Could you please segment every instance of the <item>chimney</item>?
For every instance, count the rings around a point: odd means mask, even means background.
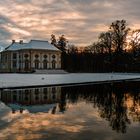
[[[16,43],[15,42],[15,40],[12,40],[12,44]]]
[[[21,40],[20,39],[19,44],[23,44],[23,40]]]

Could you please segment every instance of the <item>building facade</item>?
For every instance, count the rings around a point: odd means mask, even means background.
[[[0,71],[3,72],[32,72],[36,70],[37,69],[57,69],[61,69],[61,51],[57,48],[51,44],[47,41],[36,40],[32,40],[28,43],[23,43],[23,41],[18,42],[12,41],[12,44],[10,45],[1,52],[0,63]]]

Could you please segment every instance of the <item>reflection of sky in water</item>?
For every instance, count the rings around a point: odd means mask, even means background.
[[[68,110],[63,114],[57,113],[54,115],[50,113],[43,113],[31,114],[27,112],[23,114],[22,115],[18,112],[14,114],[11,114],[11,111],[7,109],[5,113],[5,114],[7,114],[0,119],[6,122],[4,123],[8,123],[6,128],[1,129],[0,136],[1,137],[5,137],[7,138],[11,136],[11,135],[16,138],[20,138],[24,139],[29,138],[33,139],[36,138],[48,137],[52,138],[58,135],[59,136],[63,138],[67,137],[71,138],[80,135],[80,133],[93,130],[92,131],[92,133],[98,134],[99,131],[106,131],[104,130],[105,126],[108,130],[108,126],[106,122],[104,121],[99,117],[96,109],[93,109],[92,105],[88,105],[83,102],[79,102],[79,103],[75,105],[69,104],[68,106]],[[103,129],[101,125],[100,127],[100,123],[104,124],[104,128]],[[6,105],[5,108],[7,108]],[[85,137],[87,137],[86,134]]]
[[[128,109],[127,114],[131,120],[131,123],[126,123],[127,127],[127,132],[123,134],[124,133],[118,133],[112,129],[111,125],[111,120],[108,120],[104,115],[102,110],[104,106],[94,105],[92,101],[88,101],[93,95],[89,98],[89,94],[86,99],[82,98],[80,94],[75,102],[67,97],[66,111],[62,112],[61,113],[59,109],[61,101],[57,103],[53,104],[35,105],[28,106],[24,105],[21,107],[25,109],[21,114],[19,110],[19,106],[21,105],[12,103],[6,104],[0,102],[0,139],[4,139],[13,140],[17,139],[21,140],[30,139],[46,139],[44,138],[53,139],[72,139],[76,140],[80,139],[84,140],[87,139],[104,140],[108,140],[133,139],[137,140],[140,136],[139,131],[140,128],[139,121],[135,119],[136,117],[132,108],[134,100],[130,94],[125,94],[125,102],[123,102],[123,107],[127,106]],[[15,110],[12,114],[11,107],[15,105]],[[36,107],[37,112],[32,112],[32,108]],[[56,106],[54,115],[52,111],[55,105]],[[115,99],[115,94],[111,96]],[[111,119],[116,115],[115,113]],[[38,112],[37,108],[40,110]]]

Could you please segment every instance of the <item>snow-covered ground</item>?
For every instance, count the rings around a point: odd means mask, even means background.
[[[68,74],[0,74],[0,88],[19,87],[37,86],[45,85],[49,86],[50,85],[57,85],[70,84],[81,83],[94,82],[92,83],[96,82],[113,81],[120,80],[135,79],[139,78],[140,80],[140,74],[136,74],[118,73],[92,73],[94,74],[88,73],[70,73]]]

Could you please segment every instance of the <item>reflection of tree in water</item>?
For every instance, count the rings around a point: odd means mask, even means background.
[[[62,89],[61,92],[61,101],[59,103],[59,111],[63,113],[64,113],[65,110],[66,112],[66,94],[64,93],[64,89]]]
[[[99,107],[101,117],[106,118],[107,121],[109,121],[110,125],[112,128],[112,129],[118,131],[116,132],[120,132],[125,133],[126,131],[126,125],[130,123],[130,120],[128,119],[127,112],[127,107],[124,103],[125,101],[125,97],[123,91],[119,90],[121,89],[118,89],[114,90],[114,94],[113,91],[107,92],[105,96],[102,98],[102,102],[100,102],[100,106],[102,107]]]
[[[88,103],[92,103],[93,105],[93,107],[97,107],[99,109],[99,113],[101,117],[106,119],[109,123],[113,130],[124,133],[126,132],[127,125],[130,124],[130,121],[128,117],[128,107],[126,103],[128,97],[126,96],[128,92],[132,93],[133,86],[128,85],[128,87],[125,86],[121,85],[117,85],[113,86],[109,85],[103,85],[89,86],[75,87],[67,88],[63,88],[63,97],[64,101],[61,104],[61,110],[62,108],[64,112],[65,111],[64,108],[66,109],[66,100],[67,100],[72,103],[78,103],[76,102],[80,100],[84,100]],[[134,115],[139,121],[140,119],[140,110],[138,115],[137,113],[136,110],[136,104],[140,105],[138,102],[140,103],[140,98],[138,97],[139,89],[136,93],[138,94],[131,94],[134,96],[133,99],[134,104],[133,105],[130,110],[130,113],[129,113],[134,119]]]
[[[72,87],[65,87],[61,89],[61,93],[59,92],[55,94],[58,95],[58,100],[57,97],[54,101],[54,95],[53,98],[48,98],[52,96],[48,96],[46,101],[46,91],[44,96],[44,92],[39,93],[41,98],[45,97],[44,100],[35,101],[36,104],[49,104],[58,103],[58,107],[54,106],[51,111],[52,114],[56,114],[58,108],[60,112],[64,113],[68,108],[68,103],[76,104],[80,102],[78,101],[83,101],[87,103],[92,104],[94,108],[98,108],[99,115],[103,118],[108,121],[113,130],[124,133],[126,132],[127,125],[130,124],[130,120],[135,121],[140,121],[140,88],[139,84],[134,83],[129,84],[125,84],[121,83],[123,84],[114,84],[113,86],[109,84],[99,85],[78,86]],[[18,94],[13,93],[9,92],[12,94],[5,94],[5,92],[1,92],[1,100],[7,104],[10,102],[11,103],[16,103],[17,101]],[[19,95],[27,95],[22,97],[28,98],[28,102],[24,102],[26,103],[30,105],[34,103],[33,96],[32,97],[30,93],[32,92],[27,93],[21,92],[23,93]],[[18,100],[18,102],[22,104],[25,100],[21,98],[21,100]],[[24,109],[22,107],[19,112],[22,113]],[[14,109],[12,109],[12,112],[14,113],[17,111]],[[52,95],[51,93],[48,95]]]

